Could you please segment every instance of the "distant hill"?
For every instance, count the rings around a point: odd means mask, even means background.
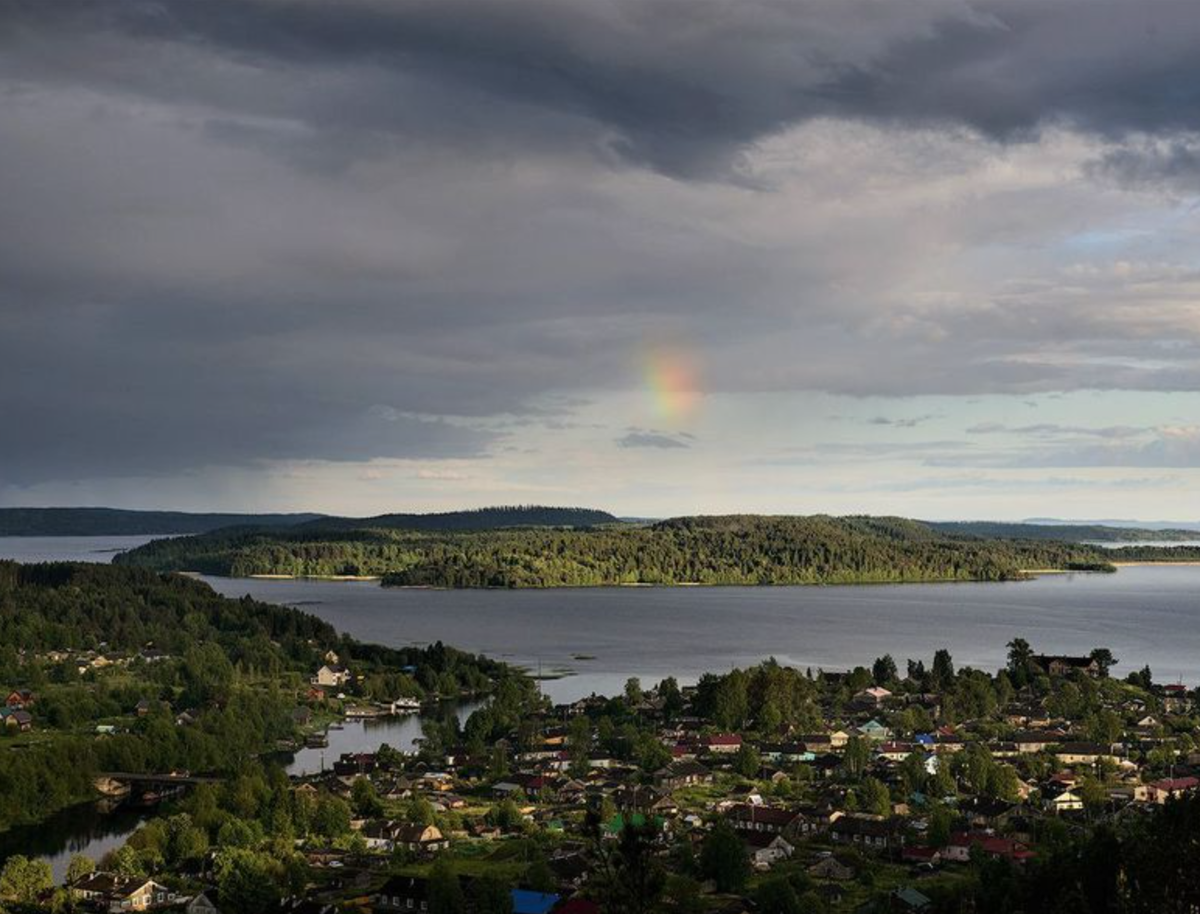
[[[1125,519],[1100,519],[1066,520],[1055,518],[1038,518],[1026,518],[1022,523],[1038,525],[1069,526],[1101,526],[1123,528],[1135,528],[1151,530],[1158,532],[1165,530],[1178,531],[1188,531],[1192,533],[1200,533],[1200,521],[1145,521]]]
[[[73,508],[0,508],[0,536],[116,536],[198,534],[233,526],[248,526],[272,528],[289,527],[315,520],[322,515],[313,513],[279,514],[201,513],[170,511],[145,511],[92,507]]]
[[[1113,526],[1098,524],[1074,524],[1065,522],[1043,523],[1030,523],[975,521],[959,522],[925,522],[933,529],[951,536],[1058,541],[1063,542],[1134,542],[1157,541],[1189,541],[1197,539],[1199,531],[1186,529]]]
[[[290,528],[318,532],[327,532],[369,529],[400,529],[420,531],[453,531],[484,530],[518,526],[591,526],[621,522],[605,511],[573,507],[505,506],[453,512],[422,514],[386,514],[364,518],[330,516],[312,512],[279,514],[195,513],[172,511],[142,511],[94,507],[72,508],[0,508],[0,536],[106,536],[129,535],[196,535],[226,528]]]
[[[364,518],[334,517],[322,516],[301,526],[300,530],[321,532],[378,529],[425,531],[461,531],[486,530],[524,526],[551,527],[584,527],[620,523],[618,518],[605,511],[574,507],[518,506],[500,506],[461,511],[421,514],[409,513],[393,513]]]

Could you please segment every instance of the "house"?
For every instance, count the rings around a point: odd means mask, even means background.
[[[741,748],[743,740],[740,734],[713,734],[701,738],[700,745],[709,752],[719,754],[728,754],[735,753]]]
[[[860,735],[869,740],[875,742],[882,742],[891,738],[891,730],[877,720],[873,719],[857,728]]]
[[[412,851],[430,853],[447,849],[449,845],[449,841],[435,825],[404,824],[399,826],[394,830],[392,839],[395,847],[403,848]]]
[[[1047,808],[1056,814],[1082,810],[1084,806],[1081,796],[1071,788],[1065,787],[1049,787],[1043,791],[1043,800]]]
[[[890,761],[897,762],[903,761],[913,750],[912,744],[901,742],[886,741],[878,747],[877,752],[879,757]]]
[[[31,730],[33,719],[31,714],[25,710],[7,706],[0,709],[0,723],[7,729],[23,732]]]
[[[191,899],[184,907],[184,914],[221,914],[219,909],[206,892],[202,891]]]
[[[879,850],[888,850],[902,847],[904,842],[903,832],[900,820],[894,818],[886,819],[857,815],[844,815],[831,824],[829,830],[830,837],[835,841],[842,843],[855,844]]]
[[[428,883],[425,878],[408,876],[393,876],[387,880],[371,898],[374,910],[385,912],[413,912],[417,914],[428,911]]]
[[[774,864],[792,857],[794,846],[781,835],[758,832],[743,832],[742,836],[747,846],[747,850],[753,866],[760,869],[768,868]]]
[[[27,709],[35,704],[35,697],[33,692],[28,689],[17,689],[10,692],[5,699],[4,704],[9,707],[16,709]]]
[[[138,717],[144,717],[148,715],[153,708],[153,703],[147,699],[140,699],[134,707],[134,714]]]
[[[794,810],[751,804],[737,804],[726,811],[726,818],[735,829],[741,831],[751,831],[772,834],[782,834],[797,823],[801,813]]]
[[[1153,782],[1147,785],[1147,798],[1149,802],[1160,804],[1166,803],[1168,799],[1178,798],[1197,789],[1200,785],[1200,779],[1190,776],[1185,777],[1165,779]]]
[[[923,864],[932,866],[938,864],[942,859],[942,852],[936,847],[910,845],[903,848],[901,852],[901,862],[912,864]]]
[[[764,744],[759,748],[762,760],[776,764],[794,764],[813,761],[816,754],[803,743],[798,742]]]
[[[656,785],[661,789],[672,790],[697,784],[712,784],[713,777],[712,772],[706,767],[698,762],[685,760],[676,760],[656,772],[654,776]]]
[[[677,804],[666,794],[652,787],[644,785],[622,785],[613,795],[613,801],[620,811],[633,811],[661,815],[674,815],[678,810]]]
[[[889,907],[891,911],[910,912],[922,912],[932,910],[932,900],[919,891],[910,887],[902,887],[893,891],[889,897]]]
[[[816,878],[839,881],[846,881],[854,879],[857,871],[851,866],[843,863],[831,855],[820,860],[807,868],[808,874]]]
[[[871,687],[862,690],[854,695],[852,699],[853,703],[861,707],[878,708],[892,697],[892,693],[887,689],[880,687]]]
[[[324,687],[342,687],[351,681],[352,677],[348,669],[339,665],[324,664],[311,679],[312,684]]]
[[[1076,742],[1058,744],[1053,751],[1061,763],[1068,766],[1081,765],[1094,765],[1102,759],[1116,762],[1117,758],[1112,752],[1110,748],[1096,743]]]
[[[1077,671],[1093,677],[1099,677],[1101,673],[1101,666],[1095,659],[1089,656],[1035,655],[1030,659],[1034,667],[1051,676],[1066,676]]]
[[[995,859],[1005,859],[1015,863],[1023,864],[1036,855],[1023,844],[1010,838],[1000,837],[988,832],[973,831],[971,832],[955,832],[947,845],[942,851],[942,857],[949,861],[964,863],[969,861],[972,851]]]
[[[70,886],[71,897],[87,902],[94,907],[112,912],[131,911],[142,911],[173,904],[180,900],[175,891],[152,880],[119,875],[106,872],[94,872],[81,878]]]

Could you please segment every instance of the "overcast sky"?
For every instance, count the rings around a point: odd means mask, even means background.
[[[0,504],[311,510],[358,514],[513,503],[581,504],[644,517],[699,512],[869,512],[940,518],[1049,516],[1200,520],[1200,18],[1192,0],[203,0],[0,0]]]

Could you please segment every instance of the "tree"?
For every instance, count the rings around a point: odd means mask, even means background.
[[[658,695],[662,701],[662,710],[667,722],[671,721],[681,713],[684,708],[684,703],[681,690],[675,677],[667,677],[660,682],[657,688]]]
[[[342,799],[328,795],[322,795],[318,800],[313,815],[313,828],[316,833],[325,838],[334,838],[350,832],[351,812],[349,805]]]
[[[598,850],[597,883],[603,903],[603,909],[614,914],[645,914],[657,910],[666,882],[665,872],[654,852],[654,844],[657,838],[657,829],[649,824],[638,825],[628,824],[621,830],[616,843],[601,841]]]
[[[632,708],[640,704],[643,699],[643,692],[639,677],[629,677],[625,683],[624,692],[625,699],[628,705]]]
[[[703,843],[699,860],[700,870],[703,876],[714,881],[719,892],[739,892],[744,888],[750,873],[749,859],[743,843],[728,822],[721,820],[716,824]]]
[[[870,749],[865,739],[856,736],[850,738],[845,747],[842,762],[842,767],[850,777],[857,778],[862,775],[870,761]]]
[[[357,777],[353,783],[351,793],[351,805],[358,816],[366,818],[380,816],[383,811],[383,805],[373,784],[368,777]]]
[[[443,856],[435,861],[430,871],[428,886],[429,914],[464,914],[466,908],[463,893],[459,879],[451,867],[449,861]]]
[[[1095,661],[1099,668],[1099,675],[1103,678],[1108,677],[1111,668],[1119,663],[1109,648],[1094,648],[1090,654],[1090,658]]]
[[[1017,637],[1008,643],[1008,661],[1007,668],[1017,685],[1025,685],[1030,678],[1033,651],[1027,640]]]
[[[868,813],[884,817],[890,816],[892,811],[890,792],[882,782],[872,777],[868,777],[863,781],[862,788],[861,806],[862,810]]]
[[[472,909],[477,914],[512,914],[512,898],[510,886],[499,876],[492,874],[484,874],[474,880],[471,886]]]
[[[0,897],[25,905],[33,904],[41,893],[50,889],[53,884],[53,874],[49,863],[45,860],[28,858],[22,855],[14,855],[8,859],[0,873]]]
[[[951,829],[953,822],[953,813],[944,805],[938,803],[931,809],[927,834],[927,839],[931,847],[940,848],[948,844],[951,836]]]
[[[749,743],[743,742],[736,753],[733,763],[734,770],[745,778],[750,779],[757,777],[762,765],[760,751]]]
[[[271,856],[243,848],[226,848],[218,853],[215,863],[215,867],[222,912],[233,914],[258,914],[278,907],[281,895],[280,888],[280,874],[277,862]]]
[[[803,914],[804,910],[795,890],[786,877],[775,877],[762,882],[754,894],[754,900],[756,908],[762,914]]]
[[[943,648],[936,651],[933,659],[932,676],[935,687],[940,690],[947,690],[954,682],[954,668],[952,659],[949,651]]]
[[[68,864],[66,875],[66,883],[70,885],[95,871],[95,864],[93,860],[85,855],[81,854],[75,854],[71,858]]]
[[[875,660],[872,669],[872,673],[875,684],[879,686],[883,686],[894,682],[899,679],[897,666],[894,660],[890,654],[887,654]]]

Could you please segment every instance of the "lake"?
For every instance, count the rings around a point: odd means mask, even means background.
[[[1024,636],[1038,651],[1085,653],[1098,646],[1110,647],[1120,660],[1117,675],[1149,664],[1160,679],[1200,683],[1200,566],[1125,567],[1115,574],[1055,574],[1024,582],[806,587],[632,588],[495,591],[452,591],[382,588],[375,583],[207,578],[222,593],[290,604],[317,615],[362,640],[399,645],[437,640],[544,671],[571,669],[575,674],[542,684],[555,701],[618,691],[630,675],[652,684],[668,674],[690,682],[706,671],[723,671],[770,657],[801,668],[842,670],[890,652],[903,670],[906,658],[931,660],[935,648],[949,648],[957,664],[994,670],[1004,664],[1008,640]]]
[[[723,671],[770,657],[803,668],[842,670],[890,652],[903,670],[906,658],[930,660],[935,648],[948,647],[957,663],[992,670],[1004,665],[1007,642],[1018,635],[1043,652],[1085,653],[1098,646],[1109,647],[1120,660],[1117,676],[1148,664],[1160,680],[1200,684],[1200,566],[1141,566],[1106,575],[1050,574],[1026,582],[816,587],[629,588],[505,591],[451,591],[381,588],[377,583],[205,578],[222,594],[289,604],[315,614],[360,639],[398,646],[439,641],[551,673],[571,673],[542,683],[545,693],[558,702],[593,693],[615,693],[631,675],[650,685],[668,674],[690,683],[706,671]],[[0,839],[0,857],[29,841],[28,849],[50,856],[60,871],[72,851],[95,856],[120,843],[139,817],[102,820],[86,810],[66,812],[50,827]],[[405,717],[379,722],[347,722],[343,730],[331,731],[328,749],[303,749],[288,765],[293,773],[317,772],[343,752],[374,749],[382,742],[406,750],[420,733],[419,718]],[[0,558],[103,560],[150,537],[0,538]]]
[[[706,671],[723,671],[770,657],[803,668],[841,670],[890,652],[902,668],[907,657],[929,660],[937,647],[949,648],[957,664],[993,670],[1004,664],[1007,641],[1020,635],[1040,651],[1085,653],[1095,646],[1108,646],[1120,660],[1118,676],[1148,663],[1158,678],[1200,685],[1200,566],[1139,566],[1107,575],[1073,574],[1046,575],[1024,582],[809,587],[625,588],[498,591],[454,591],[382,588],[377,583],[205,578],[220,593],[289,604],[315,614],[360,639],[394,645],[442,642],[547,672],[570,670],[574,674],[542,683],[554,700],[567,701],[593,692],[618,692],[630,675],[651,684],[669,674],[690,682]],[[104,560],[151,537],[85,537],[81,538],[0,538],[0,556],[30,561],[64,558]]]

